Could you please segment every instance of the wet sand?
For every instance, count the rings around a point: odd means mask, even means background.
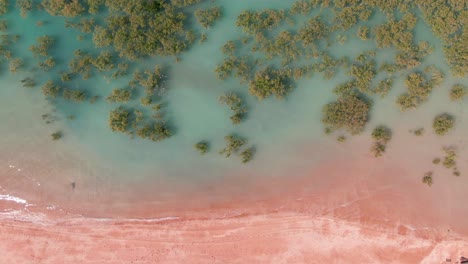
[[[446,258],[455,260],[468,249],[468,242],[458,239],[445,240],[441,241],[414,231],[400,229],[396,230],[382,230],[344,221],[335,220],[325,217],[314,217],[302,214],[272,213],[259,215],[243,215],[237,217],[169,220],[158,223],[81,220],[71,220],[49,225],[41,225],[15,221],[3,221],[0,226],[0,233],[3,238],[0,247],[4,263],[200,263],[444,263]]]
[[[420,182],[420,175],[413,175],[412,171],[399,168],[390,162],[371,167],[372,157],[365,157],[352,160],[336,160],[325,163],[320,167],[305,173],[308,177],[298,177],[290,180],[260,177],[248,181],[249,190],[224,192],[230,181],[223,181],[224,186],[212,186],[199,192],[189,192],[168,198],[165,202],[151,203],[113,204],[107,213],[110,218],[90,218],[104,213],[106,204],[83,202],[80,206],[63,210],[42,207],[38,204],[27,206],[10,201],[3,201],[0,205],[3,210],[0,228],[0,251],[6,263],[72,263],[80,261],[86,263],[446,263],[447,258],[453,262],[468,254],[468,227],[465,220],[468,210],[463,201],[466,196],[462,189],[455,187],[466,182],[464,178],[446,179],[429,188]],[[86,218],[77,213],[88,207]],[[122,219],[131,215],[136,219]]]

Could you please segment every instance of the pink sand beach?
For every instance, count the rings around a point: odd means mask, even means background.
[[[468,227],[466,219],[468,208],[465,204],[466,190],[457,187],[467,179],[448,177],[431,187],[421,184],[419,175],[412,175],[412,171],[385,162],[374,166],[372,156],[355,159],[335,159],[295,177],[293,181],[282,178],[255,177],[250,180],[245,177],[241,188],[226,188],[235,184],[226,179],[218,186],[212,185],[196,190],[185,190],[170,196],[161,196],[157,202],[138,202],[137,197],[146,197],[141,191],[138,195],[129,193],[121,198],[122,202],[107,203],[103,200],[87,198],[87,193],[51,208],[39,200],[25,202],[3,199],[0,204],[3,213],[0,226],[2,263],[258,263],[457,263],[462,256],[468,256]],[[118,199],[120,191],[105,197],[108,201]]]

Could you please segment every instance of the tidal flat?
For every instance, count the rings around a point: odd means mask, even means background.
[[[468,2],[447,0],[387,1],[365,0],[232,1],[224,0],[154,0],[150,1],[98,0],[0,0],[0,80],[3,87],[0,92],[0,210],[5,223],[23,218],[29,224],[39,213],[45,222],[58,225],[71,221],[93,221],[97,219],[146,220],[176,217],[180,223],[167,222],[172,230],[190,225],[192,220],[243,217],[245,223],[257,217],[275,218],[275,212],[286,218],[294,214],[322,223],[324,217],[349,228],[355,224],[363,229],[372,227],[376,234],[397,234],[400,239],[419,239],[414,254],[400,262],[446,259],[438,250],[443,240],[451,246],[451,259],[467,255],[468,228],[462,219],[468,218],[467,197],[467,152],[468,58]],[[311,247],[309,252],[327,255],[325,248]],[[280,243],[271,247],[272,252],[287,245]],[[376,252],[368,260],[384,260]],[[262,262],[251,253],[249,260]],[[205,222],[214,226],[226,223]],[[178,260],[169,258],[167,264]]]

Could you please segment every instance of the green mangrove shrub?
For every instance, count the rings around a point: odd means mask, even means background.
[[[204,28],[208,28],[212,26],[222,15],[222,11],[220,7],[216,6],[211,8],[205,9],[197,9],[194,14],[197,20]]]
[[[233,124],[238,124],[244,119],[247,112],[247,109],[239,96],[234,93],[230,92],[232,93],[227,93],[224,95],[220,96],[219,100],[221,104],[224,104],[230,107],[230,109],[233,113],[234,114],[230,116],[230,118]]]
[[[219,153],[227,158],[229,158],[233,153],[237,153],[243,146],[247,144],[247,140],[243,138],[233,135],[229,135],[224,137],[226,144],[226,146]]]
[[[86,94],[84,91],[78,90],[63,89],[63,91],[62,95],[64,99],[69,100],[75,102],[82,102],[86,100],[87,100]]]
[[[422,183],[427,184],[429,187],[432,186],[433,182],[433,172],[428,172],[426,173],[425,173],[422,179]]]
[[[433,129],[436,134],[441,136],[446,134],[451,130],[452,130],[455,124],[455,118],[451,115],[446,113],[438,115],[434,118],[433,123]]]
[[[208,152],[209,146],[207,142],[203,141],[199,142],[194,145],[195,150],[196,150],[202,155],[206,154]]]
[[[51,134],[52,140],[56,141],[57,140],[61,139],[63,136],[62,132],[58,131],[56,132],[55,132]]]
[[[322,121],[325,126],[333,130],[338,129],[343,129],[347,130],[350,134],[356,134],[361,133],[368,121],[370,107],[370,103],[356,95],[348,95],[346,96],[341,96],[337,101],[326,104],[323,108],[322,113]]]
[[[41,90],[42,90],[43,95],[47,98],[56,98],[60,93],[61,89],[59,86],[55,85],[53,81],[49,80],[43,85]]]
[[[260,100],[267,98],[272,95],[274,95],[279,99],[283,98],[292,88],[288,80],[288,76],[284,72],[280,71],[268,67],[262,70],[261,70],[256,73],[254,78],[249,84],[249,92]]]
[[[36,38],[38,39],[37,40],[37,45],[31,45],[29,49],[32,53],[33,53],[34,57],[40,57],[40,56],[44,57],[48,57],[49,55],[49,50],[54,44],[55,40],[51,37],[47,35]]]
[[[113,89],[111,93],[106,99],[108,102],[115,103],[115,102],[124,103],[129,102],[131,99],[132,94],[130,90],[124,89]]]
[[[254,34],[262,30],[275,28],[275,27],[279,26],[282,21],[286,18],[286,12],[283,10],[266,9],[261,11],[255,11],[245,10],[240,13],[237,18],[236,26],[242,28],[245,32],[250,34]]]
[[[386,149],[386,147],[387,143],[391,140],[392,136],[391,130],[387,127],[382,125],[377,127],[373,130],[371,135],[374,140],[374,143],[371,149],[375,157],[379,157],[382,156]]]
[[[121,106],[111,111],[109,115],[109,127],[110,127],[112,131],[118,131],[116,132],[126,133],[129,125],[130,113],[130,112],[126,110],[122,107]]]
[[[243,164],[250,162],[252,160],[254,153],[254,148],[252,147],[246,149],[240,153],[242,163],[245,163]]]
[[[22,78],[21,82],[24,88],[25,87],[30,88],[35,87],[36,83],[31,77],[27,77],[23,79]]]
[[[468,88],[465,85],[461,84],[457,84],[453,85],[450,91],[450,99],[453,101],[457,101],[461,100],[466,96],[468,92]]]

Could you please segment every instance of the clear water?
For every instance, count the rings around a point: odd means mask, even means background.
[[[173,58],[143,60],[139,65],[149,69],[156,63],[171,63],[171,68],[166,93],[161,101],[167,105],[166,114],[175,130],[175,136],[161,142],[155,143],[111,132],[107,124],[108,112],[118,104],[109,104],[102,100],[94,104],[85,103],[79,104],[67,103],[61,100],[50,102],[44,99],[38,87],[31,89],[21,87],[20,80],[28,75],[43,83],[55,73],[67,70],[67,63],[76,48],[90,49],[92,45],[89,34],[83,41],[77,41],[78,31],[64,28],[64,19],[50,16],[44,12],[34,12],[24,19],[14,10],[4,17],[8,20],[9,31],[22,36],[14,49],[14,57],[22,57],[28,67],[14,75],[8,73],[5,64],[2,69],[0,96],[0,147],[0,176],[2,180],[0,194],[16,194],[34,201],[45,199],[51,204],[83,200],[108,202],[119,196],[119,202],[128,202],[138,196],[139,188],[146,190],[138,199],[151,201],[159,199],[160,195],[175,193],[180,184],[195,188],[220,181],[232,174],[254,177],[294,177],[338,155],[368,156],[371,143],[370,132],[375,125],[384,124],[394,129],[394,137],[384,158],[374,163],[397,163],[408,159],[401,153],[408,153],[408,145],[411,141],[413,154],[430,162],[434,153],[439,153],[442,145],[458,143],[464,154],[466,142],[463,132],[467,128],[465,108],[468,102],[450,103],[448,95],[452,84],[467,81],[453,78],[443,57],[440,41],[433,37],[428,26],[421,21],[417,25],[416,40],[428,40],[436,50],[424,61],[424,65],[434,64],[445,72],[447,78],[443,84],[433,92],[429,101],[413,112],[401,113],[395,105],[395,98],[404,91],[403,76],[396,82],[393,89],[385,99],[375,98],[370,122],[363,134],[349,139],[346,143],[336,143],[336,135],[326,136],[321,123],[321,110],[324,104],[334,99],[333,88],[349,78],[341,71],[334,80],[325,80],[318,74],[312,78],[299,81],[294,91],[283,100],[271,98],[260,102],[247,94],[247,86],[234,79],[223,81],[217,80],[213,69],[224,59],[220,48],[226,41],[238,38],[242,33],[235,25],[236,16],[244,9],[287,8],[292,1],[273,0],[253,1],[244,0],[217,2],[224,7],[224,17],[207,33],[208,39],[204,44],[195,44],[191,50],[181,56],[181,62],[175,64]],[[28,47],[45,33],[59,39],[52,53],[58,60],[58,66],[48,75],[36,70]],[[227,159],[217,153],[224,145],[224,136],[233,133],[243,136],[257,149],[254,160],[244,166],[237,157]],[[244,97],[249,110],[247,121],[234,127],[229,120],[230,110],[218,103],[218,97],[227,91],[235,91]],[[87,90],[92,94],[104,97],[114,88],[124,88],[128,82],[127,77],[110,83],[97,73],[89,81],[74,81],[70,86]],[[432,117],[442,112],[452,112],[457,118],[457,130],[442,139],[431,134]],[[344,45],[334,44],[329,53],[335,55],[356,54],[376,47],[372,41],[364,42],[357,39],[350,33]],[[211,152],[201,157],[193,148],[193,144],[201,140],[209,140]],[[426,127],[426,134],[422,139],[413,137],[407,130]],[[53,124],[45,124],[40,116],[51,113],[58,118]],[[384,50],[377,55],[378,61],[392,58],[393,52]],[[50,134],[58,130],[63,131],[64,137],[58,141],[51,141]],[[34,24],[41,19],[45,25],[39,28]],[[372,18],[376,22],[384,20],[382,15]],[[74,120],[67,120],[68,115],[77,116]],[[420,173],[411,180],[420,181]],[[419,173],[421,169],[407,165]],[[129,191],[133,193],[132,198],[126,195]],[[77,184],[73,191],[71,183]]]

